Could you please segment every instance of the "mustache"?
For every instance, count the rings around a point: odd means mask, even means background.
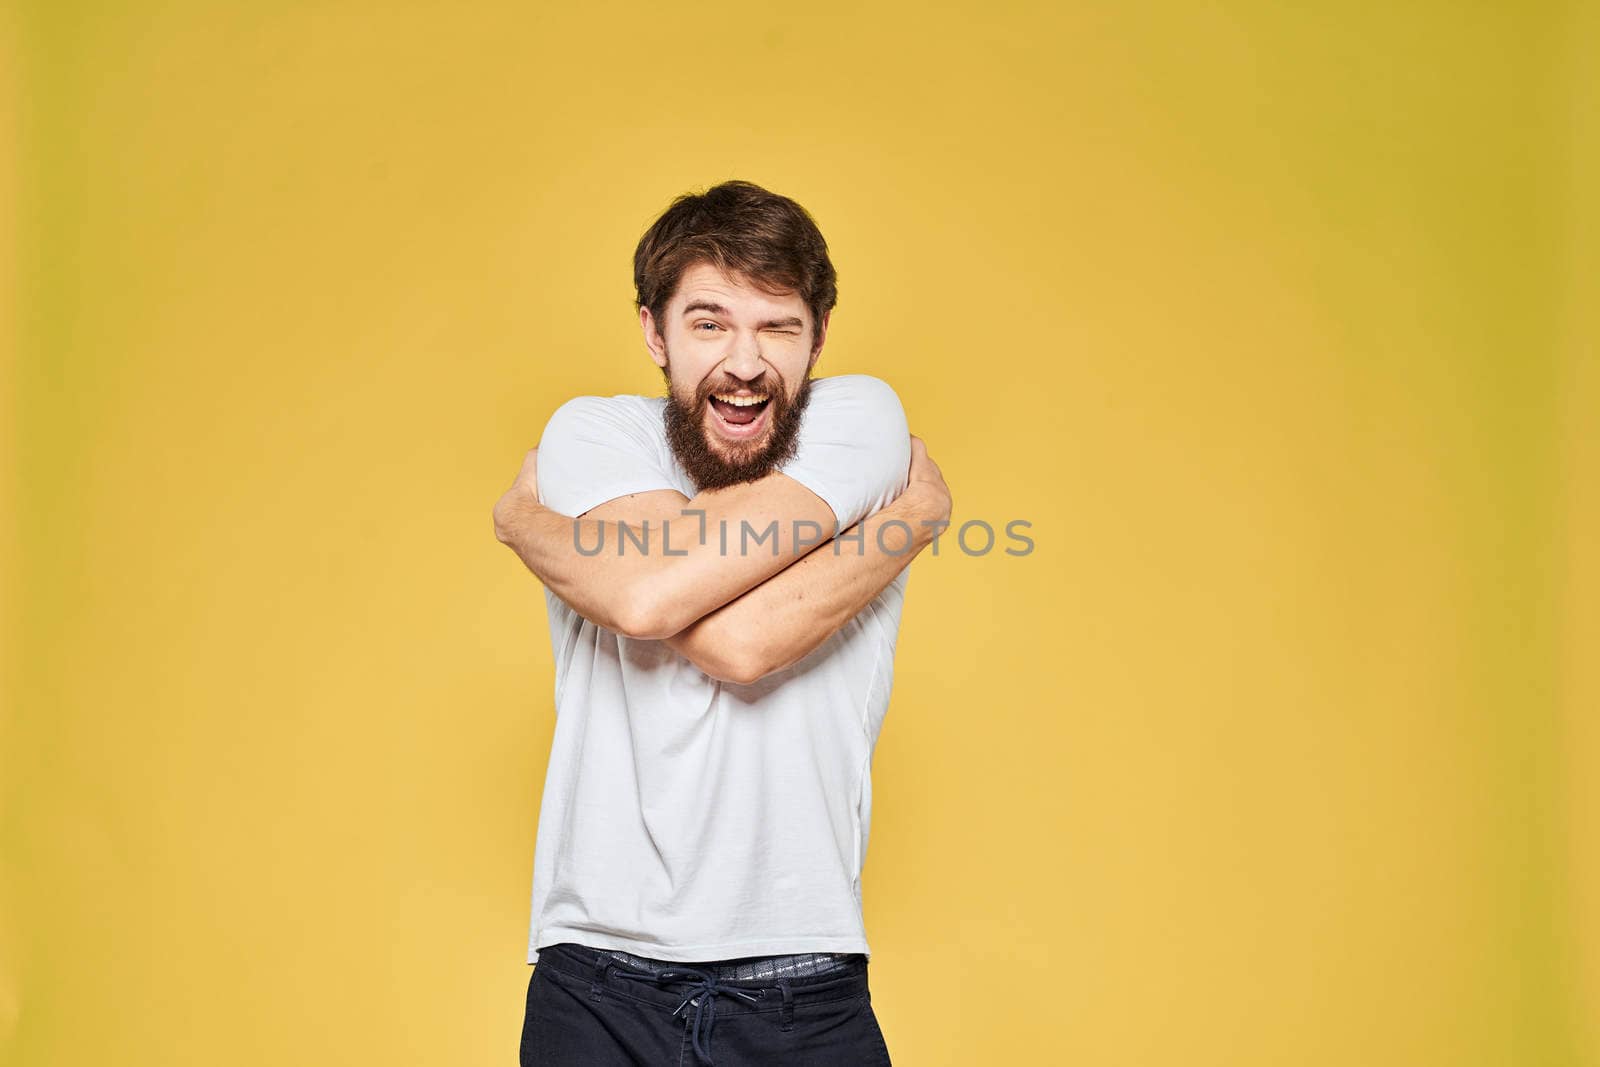
[[[730,381],[722,381],[714,383],[704,383],[696,392],[696,404],[703,404],[715,393],[724,393],[735,394],[747,391],[755,393],[765,393],[772,401],[781,401],[786,396],[782,381],[766,379],[765,377],[754,382]]]

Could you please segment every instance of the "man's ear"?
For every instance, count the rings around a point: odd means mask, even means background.
[[[657,329],[651,313],[648,307],[641,307],[639,311],[641,329],[643,333],[646,346],[658,368],[665,369],[668,361],[664,339]]]
[[[831,309],[823,315],[816,328],[812,348],[810,365],[814,366],[819,356],[826,337],[828,325],[831,318]]]

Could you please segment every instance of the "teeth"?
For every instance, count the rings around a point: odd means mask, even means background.
[[[733,396],[713,394],[714,399],[736,406],[751,406],[763,402],[768,398],[764,395],[758,396]]]

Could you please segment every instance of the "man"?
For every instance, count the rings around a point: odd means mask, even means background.
[[[951,495],[886,383],[864,374],[811,380],[836,299],[835,276],[821,233],[798,203],[737,180],[677,199],[641,238],[634,260],[639,320],[649,352],[667,380],[666,398],[581,396],[560,406],[495,511],[496,531],[545,585],[556,672],[556,725],[535,850],[528,963],[538,963],[530,980],[520,1056],[523,1066],[620,1064],[887,1064],[889,1055],[870,1002],[860,883],[870,821],[870,761],[891,691],[893,657],[909,562],[949,521]]]

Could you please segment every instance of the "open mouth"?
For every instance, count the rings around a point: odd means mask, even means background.
[[[713,394],[708,402],[718,421],[730,436],[739,437],[750,436],[759,431],[760,426],[766,421],[764,417],[770,405],[770,397],[766,394]]]

